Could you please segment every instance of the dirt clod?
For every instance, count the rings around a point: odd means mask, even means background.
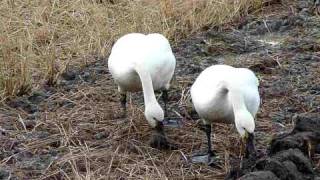
[[[297,148],[299,149],[307,155],[309,155],[309,153],[314,154],[317,147],[320,143],[320,122],[319,118],[318,113],[313,113],[309,114],[302,114],[297,116],[296,119],[296,124],[292,132],[285,134],[283,134],[274,139],[271,143],[270,150],[270,154],[274,154],[280,151],[291,148]]]
[[[75,79],[76,77],[76,73],[73,71],[67,71],[61,74],[61,76],[62,78],[68,81],[71,81]]]
[[[253,177],[251,173],[254,172],[265,172],[263,171],[271,172],[278,178],[282,180],[288,180],[313,179],[317,177],[316,173],[313,169],[312,164],[308,156],[309,149],[310,150],[316,149],[320,141],[319,140],[319,120],[317,114],[301,114],[296,117],[296,123],[294,128],[290,133],[284,134],[274,137],[271,143],[270,148],[269,156],[264,157],[255,162],[245,159],[243,162],[242,168],[234,168],[229,174],[228,178],[233,179],[241,176],[240,180],[244,177]]]
[[[270,171],[255,171],[257,172],[252,172],[245,175],[240,178],[239,180],[281,180],[275,176],[275,174]]]
[[[149,143],[151,147],[162,150],[170,149],[172,150],[177,149],[176,145],[175,145],[168,141],[167,137],[162,133],[157,132],[153,132],[151,136],[150,141]]]
[[[37,105],[34,104],[29,101],[25,98],[17,98],[19,99],[12,100],[7,103],[10,107],[14,108],[21,109],[30,114],[32,114],[38,111],[38,109]]]

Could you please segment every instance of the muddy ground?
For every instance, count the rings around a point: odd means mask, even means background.
[[[226,25],[213,28],[189,37],[173,46],[177,61],[175,75],[169,95],[171,119],[180,119],[180,128],[166,128],[166,132],[170,140],[179,146],[178,150],[169,151],[160,151],[149,147],[148,142],[151,131],[143,115],[143,97],[141,93],[131,94],[129,98],[128,117],[124,119],[119,118],[120,113],[119,96],[116,88],[108,71],[106,58],[94,57],[96,62],[81,68],[71,68],[62,75],[56,87],[42,86],[29,95],[9,100],[0,106],[0,179],[57,179],[78,178],[107,179],[222,179],[240,163],[234,160],[239,159],[239,137],[233,125],[213,124],[213,141],[219,157],[218,167],[209,167],[204,164],[192,164],[189,160],[191,154],[207,147],[205,134],[195,126],[198,116],[191,110],[188,90],[199,73],[207,67],[214,64],[225,64],[252,69],[260,79],[260,91],[262,102],[256,121],[256,146],[260,157],[265,159],[270,151],[269,146],[273,137],[291,132],[296,119],[302,115],[313,114],[312,119],[320,121],[320,20],[315,1],[300,1],[277,3],[264,7],[261,12],[248,16]],[[298,168],[298,171],[305,175],[296,177],[310,179],[319,176],[320,161],[319,144],[313,143],[314,150],[309,159],[308,151],[300,151],[309,165],[307,170]],[[258,166],[254,162],[247,172],[242,172],[241,176]],[[285,179],[274,173],[270,176]],[[263,167],[266,163],[262,162],[259,167]]]

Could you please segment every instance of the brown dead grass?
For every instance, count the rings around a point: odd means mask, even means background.
[[[6,118],[0,117],[5,126],[12,127],[7,131],[9,139],[1,139],[1,143],[12,149],[17,148],[19,153],[5,158],[0,161],[0,167],[5,168],[10,165],[10,171],[20,178],[57,179],[208,179],[223,179],[225,174],[230,169],[229,160],[230,156],[239,154],[239,149],[235,148],[234,144],[239,142],[233,127],[216,124],[214,141],[223,165],[219,169],[189,163],[187,159],[193,152],[206,147],[205,137],[204,133],[197,129],[192,121],[186,119],[182,128],[178,129],[166,129],[169,138],[180,146],[179,150],[173,151],[159,151],[149,147],[148,142],[151,131],[143,115],[142,108],[131,101],[127,119],[116,119],[119,108],[115,88],[110,79],[104,78],[95,87],[83,85],[79,86],[77,90],[70,92],[59,92],[53,95],[41,105],[42,109],[40,116],[35,119],[36,125],[28,126],[27,113],[7,107],[0,107],[11,112]],[[82,66],[92,61],[92,57],[106,57],[113,43],[119,36],[131,32],[159,32],[165,34],[173,43],[202,29],[228,22],[246,13],[251,8],[256,8],[261,4],[260,0],[209,0],[205,1],[197,0],[184,1],[180,0],[148,1],[137,1],[119,0],[112,4],[108,1],[77,1],[51,0],[16,1],[6,0],[0,2],[0,68],[0,95],[2,99],[27,93],[33,88],[45,84],[54,85],[60,75],[68,65],[77,66]],[[58,154],[52,162],[46,168],[41,170],[25,168],[14,160],[25,152],[31,153],[34,157],[51,153]],[[63,106],[50,111],[48,103],[60,103],[66,100],[74,102],[76,106],[70,109]],[[44,138],[27,138],[28,134],[35,134],[41,132],[48,132],[48,136]],[[186,98],[175,102],[175,106],[186,107]],[[261,127],[267,131],[270,126],[261,124]],[[185,84],[179,78],[177,84]],[[102,133],[105,138],[96,138]]]
[[[39,117],[34,120],[36,124],[32,126],[26,126],[28,115],[18,110],[11,110],[12,116],[5,116],[3,126],[8,134],[0,142],[6,144],[4,150],[19,149],[19,152],[0,161],[0,168],[11,167],[10,172],[19,178],[54,179],[173,179],[223,179],[230,168],[230,158],[240,155],[239,149],[234,145],[240,142],[233,126],[221,124],[214,124],[214,135],[213,139],[215,148],[221,160],[219,168],[212,168],[205,165],[189,163],[191,154],[201,149],[205,150],[206,146],[205,134],[197,128],[193,120],[183,118],[183,126],[180,128],[164,129],[170,140],[179,146],[179,150],[169,151],[161,151],[151,148],[148,143],[151,134],[151,130],[143,115],[143,108],[135,100],[129,99],[128,118],[124,119],[117,118],[120,110],[118,98],[114,96],[116,89],[111,85],[112,81],[105,79],[99,79],[95,86],[80,85],[75,92],[57,92],[42,104],[44,108]],[[41,170],[35,170],[28,166],[20,165],[16,160],[26,152],[32,153],[32,158],[53,153],[58,154],[47,167]],[[50,110],[45,108],[51,103],[58,103],[67,100],[75,102],[75,107],[69,108],[63,106]],[[173,107],[186,107],[185,93],[178,102],[169,102]],[[46,137],[37,137],[36,133],[48,132]],[[184,84],[178,79],[174,86]],[[34,134],[34,138],[27,138],[28,134]],[[182,92],[187,92],[186,87],[182,87]],[[268,131],[269,124],[264,129]],[[103,138],[97,137],[104,134]],[[260,128],[265,126],[261,124]]]
[[[7,107],[1,107],[0,111],[6,109],[7,114],[0,117],[3,123],[0,127],[4,129],[7,134],[0,141],[4,146],[2,150],[10,152],[16,150],[15,154],[6,157],[0,161],[0,168],[8,169],[11,174],[19,179],[81,179],[85,180],[94,179],[224,179],[225,174],[230,170],[231,159],[237,158],[240,154],[239,149],[239,137],[233,125],[213,124],[213,136],[214,147],[220,160],[219,167],[212,168],[202,164],[190,164],[190,156],[196,152],[207,147],[205,133],[198,129],[194,121],[186,118],[182,119],[183,124],[181,128],[166,128],[165,130],[170,140],[179,146],[179,150],[169,151],[161,151],[151,148],[148,143],[151,133],[151,129],[145,119],[142,104],[138,103],[137,98],[141,99],[141,94],[130,95],[128,103],[128,117],[124,119],[119,119],[120,107],[116,88],[111,79],[111,74],[106,74],[105,78],[99,77],[94,84],[80,83],[74,91],[65,91],[61,89],[52,95],[45,101],[40,104],[41,110],[35,120],[30,120],[36,124],[29,126],[29,115],[20,110]],[[177,77],[173,83],[170,92],[171,100],[170,105],[176,109],[182,109],[182,111],[176,112],[178,117],[188,105],[188,100],[190,79],[183,77]],[[269,116],[270,108],[278,108],[276,103],[270,107],[270,103],[263,103],[258,115],[257,130],[264,139],[258,139],[258,149],[265,145],[275,131],[271,125]],[[52,158],[50,163],[40,170],[31,168],[39,163],[29,164],[22,164],[40,156],[46,156],[51,154]],[[71,108],[57,105],[67,100],[72,102],[76,105]],[[20,159],[27,151],[30,155],[24,160]],[[43,137],[36,135],[42,133],[48,134]]]
[[[28,93],[33,87],[45,84],[54,85],[59,75],[68,64],[80,66],[89,62],[91,56],[106,57],[112,44],[120,36],[132,32],[140,32],[144,33],[157,32],[164,34],[174,42],[193,33],[198,31],[202,28],[225,23],[246,13],[250,9],[259,7],[262,0],[190,0],[186,1],[180,0],[147,1],[137,0],[123,0],[107,1],[81,0],[77,1],[55,0],[43,0],[21,1],[4,0],[0,2],[0,97],[2,98]]]
[[[117,118],[120,109],[117,95],[117,90],[111,79],[112,75],[108,74],[102,78],[97,78],[97,82],[93,84],[81,83],[75,90],[69,91],[59,89],[40,105],[41,110],[34,120],[28,120],[29,115],[24,111],[8,107],[0,106],[0,133],[5,132],[5,136],[0,135],[0,146],[4,153],[0,160],[0,169],[6,169],[19,179],[223,179],[230,168],[230,160],[240,154],[238,147],[238,135],[232,125],[213,124],[214,145],[222,161],[220,168],[212,168],[205,165],[197,165],[189,163],[188,159],[192,153],[206,147],[205,134],[195,127],[195,122],[184,118],[182,128],[166,129],[166,133],[173,142],[179,145],[179,150],[171,151],[160,151],[149,147],[148,142],[151,131],[143,115],[143,107],[133,99],[129,99],[128,118],[124,119]],[[120,32],[120,26],[103,31],[104,26],[88,27],[79,25],[78,29],[68,28],[67,18],[72,12],[55,10],[43,16],[55,25],[55,29],[50,25],[34,30],[37,38],[33,37],[33,46],[38,47],[37,54],[27,56],[32,63],[26,64],[21,57],[21,46],[12,39],[19,41],[12,31],[11,37],[1,36],[0,42],[6,41],[11,43],[0,44],[8,49],[1,49],[9,57],[10,61],[0,61],[5,69],[0,72],[5,73],[12,72],[7,76],[14,80],[7,79],[2,76],[1,82],[18,82],[26,85],[48,82],[51,76],[53,84],[59,71],[63,71],[65,64],[80,65],[90,61],[90,57],[95,54],[104,55],[109,49],[113,40],[123,33],[135,30],[143,32],[150,32],[154,29],[144,29],[139,25],[127,30],[124,24]],[[281,69],[275,68],[273,73],[269,75],[261,74],[261,91],[262,101],[261,108],[257,116],[257,148],[264,151],[273,133],[279,133],[276,124],[271,122],[272,113],[284,111],[288,104],[298,104],[300,100],[296,98],[294,89],[286,89],[287,95],[275,96],[276,92],[270,90],[274,82],[281,78]],[[169,103],[174,107],[187,108],[188,85],[192,82],[192,77],[177,77],[173,83],[169,96],[173,93],[179,94],[180,98],[174,99]],[[45,168],[39,169],[33,168],[37,163],[27,166],[21,163],[38,156],[45,156],[49,154],[54,158]],[[78,8],[74,7],[75,11],[88,12],[90,8],[84,11],[80,9],[89,4],[94,7],[102,6],[100,13],[115,12],[115,9],[106,9],[117,5],[99,4],[77,1]],[[177,40],[193,31],[172,31],[167,26],[164,31],[171,39]],[[52,106],[52,104],[62,104],[66,100],[73,102],[75,106],[71,108],[64,106]],[[15,84],[4,86],[18,89],[23,86]],[[63,9],[69,2],[55,1],[60,2],[59,7]],[[287,117],[288,121],[283,129],[289,129],[292,122]],[[248,66],[256,60],[246,62],[241,61],[242,66]],[[103,22],[108,18],[94,14]],[[48,133],[43,137],[37,137],[37,133]],[[302,106],[297,106],[300,111],[309,109]],[[120,8],[128,8],[131,3],[126,3]],[[82,14],[77,20],[86,19],[86,15]],[[102,44],[98,44],[99,37],[102,43],[107,38],[111,39]],[[130,2],[142,9],[146,6]],[[62,22],[52,15],[64,17]],[[25,79],[19,79],[18,76],[30,75]],[[108,33],[117,32],[115,36],[111,38]],[[15,67],[16,71],[8,71],[9,67]],[[319,71],[315,71],[313,77],[318,77]],[[283,68],[289,69],[283,61]],[[18,159],[27,155],[26,160]],[[58,28],[59,23],[66,27]],[[166,15],[173,18],[169,11]],[[179,21],[169,20],[170,23]],[[30,126],[29,122],[36,123]],[[15,153],[7,155],[10,151]],[[318,162],[315,167],[320,167]],[[67,33],[62,31],[68,29]]]

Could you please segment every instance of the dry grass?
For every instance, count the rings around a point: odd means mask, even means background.
[[[0,139],[0,143],[5,144],[4,150],[20,149],[17,153],[0,160],[0,168],[6,169],[10,166],[10,172],[18,178],[55,179],[176,179],[223,179],[230,168],[229,160],[241,154],[235,145],[240,142],[233,126],[222,124],[215,124],[213,141],[221,161],[219,168],[214,168],[201,164],[193,164],[189,162],[191,154],[200,150],[205,150],[206,146],[205,133],[198,129],[193,120],[183,119],[183,126],[179,128],[166,128],[166,133],[171,141],[178,145],[180,149],[171,151],[159,150],[151,148],[148,143],[151,133],[151,129],[145,120],[142,107],[137,103],[136,99],[129,99],[128,116],[125,120],[117,118],[120,112],[118,97],[113,97],[117,90],[112,85],[110,80],[100,78],[95,86],[80,85],[75,92],[57,92],[41,105],[44,109],[34,121],[32,126],[28,125],[28,116],[20,111],[11,109],[12,116],[3,116],[3,128],[12,130],[6,130],[7,135]],[[66,100],[76,103],[72,109],[64,106],[50,110],[45,108],[51,103],[60,104]],[[186,94],[182,94],[180,100],[169,103],[175,107],[184,107],[186,103]],[[265,128],[265,131],[270,131],[270,125],[262,120],[258,128]],[[178,78],[176,85],[184,84]],[[39,168],[38,162],[46,167]],[[184,85],[181,92],[187,92]]]
[[[145,119],[143,112],[143,103],[139,103],[142,98],[142,94],[132,94],[128,101],[128,117],[124,119],[117,118],[120,112],[120,107],[117,94],[117,90],[109,74],[99,76],[94,84],[82,83],[74,85],[78,88],[71,91],[60,89],[39,105],[41,109],[34,120],[29,120],[30,115],[20,110],[7,107],[0,107],[0,112],[5,110],[1,119],[0,134],[1,128],[5,129],[6,134],[0,138],[0,144],[5,144],[2,149],[5,153],[16,152],[0,159],[0,169],[6,169],[19,179],[81,179],[85,180],[94,179],[224,179],[225,174],[231,169],[231,160],[241,155],[238,148],[239,142],[239,137],[233,125],[213,124],[213,136],[214,146],[220,161],[218,169],[201,164],[190,164],[190,157],[193,153],[206,148],[206,142],[205,133],[198,129],[193,120],[182,118],[183,124],[181,128],[166,128],[165,130],[170,140],[179,146],[178,150],[171,151],[159,150],[151,148],[148,143],[151,133],[151,129]],[[170,110],[183,109],[176,114],[182,114],[187,106],[191,79],[179,76],[172,84],[170,92]],[[264,139],[258,139],[257,149],[265,149],[266,142],[275,130],[271,126],[268,115],[271,110],[266,107],[271,104],[264,103],[258,118],[257,130]],[[65,101],[73,102],[74,107],[61,106]],[[278,108],[276,103],[273,108]]]
[[[184,126],[165,130],[170,140],[179,146],[179,150],[169,151],[159,151],[148,146],[151,130],[144,117],[141,94],[129,96],[128,118],[124,119],[117,118],[120,109],[116,89],[110,74],[100,74],[95,83],[81,82],[74,85],[75,89],[69,90],[58,88],[45,100],[39,104],[39,111],[33,114],[29,114],[23,110],[0,105],[0,147],[0,170],[5,169],[18,179],[216,179],[223,179],[230,168],[233,159],[240,154],[238,147],[238,135],[233,125],[214,124],[213,129],[214,148],[218,151],[221,163],[219,168],[212,168],[205,165],[193,164],[187,161],[191,154],[206,147],[205,134],[195,127],[194,121],[183,118]],[[1,59],[1,73],[0,80],[2,97],[14,96],[28,92],[32,85],[55,84],[59,75],[69,65],[82,66],[95,57],[105,57],[115,39],[125,33],[134,31],[143,32],[163,32],[174,42],[204,27],[227,22],[246,12],[257,1],[249,0],[235,1],[227,0],[215,1],[207,0],[205,5],[201,3],[190,7],[190,1],[185,5],[179,1],[116,1],[116,5],[105,1],[101,3],[80,0],[74,1],[32,1],[27,3],[20,1],[1,1],[1,27],[5,30],[0,31]],[[263,101],[257,117],[257,149],[264,151],[272,135],[289,128],[291,124],[290,118],[285,119],[290,121],[285,123],[286,127],[279,128],[271,120],[273,113],[286,112],[284,108],[295,106],[301,111],[309,110],[296,95],[301,93],[293,90],[294,84],[285,90],[290,95],[280,95],[274,87],[274,82],[283,83],[280,69],[275,68],[274,74],[262,74],[261,79]],[[170,90],[171,109],[178,110],[177,114],[187,111],[188,91],[189,86],[194,77],[186,76],[177,76]],[[247,60],[241,65],[248,66],[258,62]],[[65,101],[73,103],[74,107],[68,107]],[[312,77],[318,77],[319,72],[315,71]],[[195,8],[201,5],[208,8]],[[316,84],[316,79],[311,83]],[[282,62],[287,69],[286,63]]]
[[[247,13],[248,9],[259,7],[262,0],[190,0],[186,1],[180,0],[149,1],[143,0],[117,0],[113,1],[99,0],[80,0],[76,1],[56,0],[42,0],[22,1],[2,0],[0,4],[0,93],[1,98],[19,95],[29,92],[31,88],[45,84],[54,85],[59,75],[68,64],[81,66],[92,60],[91,56],[98,57],[106,57],[112,44],[119,36],[131,32],[141,32],[145,33],[156,32],[163,33],[174,42],[195,32],[202,28],[224,23]]]
[[[230,154],[239,155],[238,149],[234,149],[233,145],[237,140],[237,135],[232,127],[217,124],[214,128],[219,129],[215,135],[214,139],[217,149],[225,164],[219,169],[189,163],[185,160],[193,152],[205,147],[204,133],[197,129],[192,121],[186,121],[182,128],[166,130],[170,139],[181,147],[176,151],[160,151],[150,148],[148,144],[150,133],[150,128],[145,121],[141,107],[130,102],[129,117],[123,120],[115,118],[119,109],[115,88],[109,76],[100,79],[96,87],[82,85],[72,92],[57,92],[39,106],[43,108],[38,118],[34,119],[35,124],[30,126],[27,113],[8,107],[1,107],[12,114],[0,117],[7,134],[0,142],[11,150],[17,148],[19,152],[0,160],[0,167],[5,169],[9,164],[11,172],[20,178],[59,179],[214,179],[222,179],[230,167],[228,163]],[[262,0],[165,0],[161,1],[133,0],[115,0],[113,4],[108,1],[80,0],[76,1],[56,0],[43,0],[21,1],[4,0],[0,2],[0,99],[21,95],[27,93],[32,89],[45,84],[54,85],[57,81],[59,76],[69,65],[82,67],[97,58],[102,58],[106,57],[113,43],[119,36],[131,32],[141,32],[145,33],[156,32],[165,34],[173,43],[195,32],[231,21],[246,13],[249,9],[258,7]],[[64,106],[52,110],[45,108],[60,103],[66,100],[73,102],[76,106],[70,109]],[[38,168],[37,163],[34,159],[39,157],[50,162],[46,168]],[[30,158],[25,159],[26,164],[21,164],[20,157],[29,156],[25,154],[32,154]],[[186,99],[182,99],[175,106],[184,106]],[[230,134],[226,140],[225,134]],[[43,133],[48,135],[40,137]]]

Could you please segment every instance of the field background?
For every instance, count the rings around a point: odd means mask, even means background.
[[[153,0],[149,1],[145,0],[79,0],[75,1],[59,0],[32,0],[28,1],[18,0],[5,0],[0,2],[0,50],[0,95],[1,99],[29,93],[31,89],[45,84],[50,86],[55,85],[60,74],[64,72],[69,66],[83,66],[98,58],[106,58],[114,41],[121,36],[127,33],[134,32],[148,33],[153,32],[161,33],[170,39],[173,44],[182,38],[186,37],[202,29],[229,22],[247,13],[249,9],[257,9],[261,4],[261,0],[186,0],[165,0],[159,1]]]
[[[320,73],[320,26],[319,9],[316,9],[313,0],[280,1],[276,0],[149,0],[79,0],[75,1],[59,0],[2,0],[0,6],[0,179],[170,179],[223,179],[231,168],[240,164],[239,137],[233,125],[214,124],[212,137],[218,157],[217,167],[209,167],[204,164],[194,164],[190,162],[190,155],[206,148],[205,134],[197,128],[195,121],[199,119],[190,106],[189,88],[199,73],[211,64],[228,64],[237,67],[247,67],[255,72],[260,81],[261,106],[256,118],[256,145],[259,155],[266,156],[269,144],[274,135],[289,132],[298,114],[313,114],[316,118],[320,112],[320,95],[319,91]],[[128,96],[128,118],[120,118],[119,94],[107,67],[107,59],[112,45],[117,38],[129,32],[159,32],[168,37],[177,60],[177,65],[169,93],[169,117],[181,120],[181,126],[177,128],[166,127],[165,131],[169,139],[178,146],[177,150],[161,151],[150,147],[148,143],[151,130],[144,117],[143,97],[141,93],[133,93]],[[320,154],[314,154],[311,161],[315,171],[320,169]]]

